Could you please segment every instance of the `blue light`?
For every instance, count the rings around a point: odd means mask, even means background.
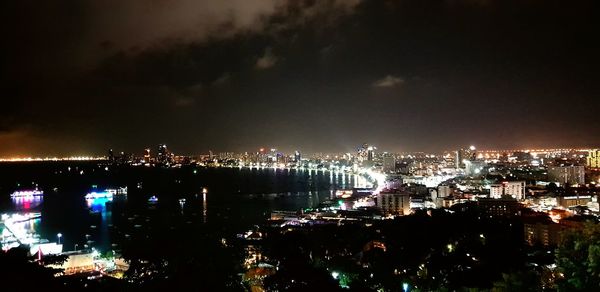
[[[91,199],[106,198],[110,198],[111,201],[113,197],[113,194],[109,192],[105,191],[103,192],[93,192],[89,193],[84,197],[87,199]]]
[[[112,202],[112,197],[108,198],[106,197],[102,197],[100,198],[90,199],[86,199],[87,204],[91,211],[95,213],[103,212],[106,208],[106,203],[108,202]]]

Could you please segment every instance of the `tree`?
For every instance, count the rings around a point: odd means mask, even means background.
[[[6,252],[0,251],[0,280],[2,284],[2,291],[44,290],[54,290],[60,288],[59,283],[53,275],[56,270],[44,267],[36,262],[34,257],[28,255],[28,248],[21,246],[10,249]],[[51,260],[61,261],[61,257],[56,257]]]
[[[559,291],[588,291],[600,288],[600,224],[592,222],[587,222],[582,229],[577,229],[569,230],[564,233],[556,252],[556,258],[557,270],[560,274],[557,283],[557,287]]]
[[[537,291],[541,290],[541,280],[540,275],[533,271],[520,271],[522,272],[503,273],[501,281],[495,282],[492,291],[496,292],[513,291]]]

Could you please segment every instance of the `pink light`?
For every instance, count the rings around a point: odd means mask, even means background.
[[[43,195],[43,192],[40,190],[35,189],[37,190],[32,190],[16,191],[11,194],[12,199],[13,198],[18,197],[28,197],[39,196]]]

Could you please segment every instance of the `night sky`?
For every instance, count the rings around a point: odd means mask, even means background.
[[[475,143],[480,148],[495,148],[600,145],[600,22],[598,1],[506,0],[387,1],[181,0],[86,0],[4,0],[0,5],[2,44],[0,51],[0,156],[22,155],[41,156],[49,155],[104,154],[108,148],[141,154],[143,148],[165,143],[176,153],[189,154],[230,151],[251,151],[262,146],[290,150],[333,152],[350,151],[366,141],[388,151],[443,151]]]

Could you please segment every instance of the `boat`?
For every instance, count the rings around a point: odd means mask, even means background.
[[[96,191],[86,194],[85,199],[91,199],[89,200],[104,198],[111,199],[113,198],[113,194],[109,192],[106,191],[102,192],[94,192]]]
[[[156,203],[158,202],[158,198],[155,196],[151,196],[148,200],[149,203]]]
[[[43,195],[43,191],[40,190],[36,188],[37,189],[29,190],[21,190],[13,192],[11,195],[12,198],[28,197],[41,196]]]
[[[114,189],[106,189],[106,192],[111,193],[113,195],[127,195],[128,189],[126,185],[125,187],[121,187]]]

